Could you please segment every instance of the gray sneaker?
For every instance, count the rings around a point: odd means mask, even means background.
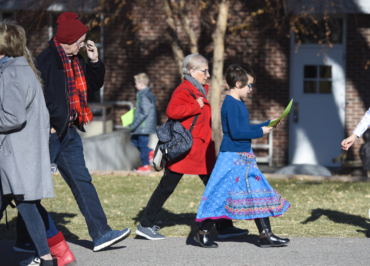
[[[164,240],[165,238],[165,236],[160,234],[157,232],[160,228],[160,227],[155,225],[152,227],[144,227],[140,224],[137,228],[136,230],[136,234],[145,238],[149,240]]]

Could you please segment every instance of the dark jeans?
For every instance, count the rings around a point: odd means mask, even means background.
[[[140,157],[142,164],[142,166],[149,165],[149,153],[151,150],[148,146],[149,139],[149,135],[132,135],[131,140],[131,141],[136,148],[140,151]]]
[[[68,128],[68,132],[61,143],[56,133],[51,134],[50,145],[50,153],[51,161],[57,164],[59,171],[64,179],[71,189],[74,196],[81,211],[85,218],[90,236],[94,240],[95,240],[112,230],[107,223],[107,219],[100,202],[96,189],[92,183],[92,179],[86,167],[84,159],[82,141],[74,126],[73,128]]]
[[[155,219],[158,213],[166,201],[171,195],[182,178],[183,174],[174,172],[166,168],[164,174],[157,187],[153,193],[145,209],[144,214],[140,222],[143,227],[150,227],[154,226]],[[215,220],[217,231],[233,226],[232,220],[223,219]],[[205,186],[207,184],[210,177],[209,175],[199,175]]]
[[[42,205],[40,200],[36,201],[36,207],[42,218],[44,222],[44,225],[46,230],[46,234],[48,239],[54,236],[59,232],[56,227],[52,219],[48,213]],[[27,230],[25,223],[19,212],[18,214],[16,227],[17,231],[17,241],[22,243],[26,243],[30,242],[31,239],[28,231]]]
[[[44,215],[40,214],[36,206],[39,201],[21,201],[15,200],[17,207],[18,211],[22,217],[25,223],[24,223],[31,238],[36,247],[39,257],[50,253],[48,245],[45,227],[45,224],[48,224],[48,214]]]

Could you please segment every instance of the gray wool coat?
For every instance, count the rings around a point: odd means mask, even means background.
[[[0,175],[3,195],[14,195],[20,200],[24,200],[28,201],[54,197],[54,191],[50,165],[49,143],[50,127],[50,120],[48,111],[45,102],[42,89],[31,67],[29,66],[25,57],[17,57],[6,62],[0,69]]]

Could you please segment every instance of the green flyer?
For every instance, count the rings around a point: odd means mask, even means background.
[[[293,101],[293,100],[292,98],[290,102],[283,113],[278,119],[271,121],[269,125],[268,126],[268,127],[272,127],[276,124],[282,119],[290,112]]]
[[[134,108],[132,109],[124,114],[124,115],[121,116],[122,123],[123,127],[125,127],[131,124],[132,122],[133,124],[134,117],[134,113],[136,108]]]

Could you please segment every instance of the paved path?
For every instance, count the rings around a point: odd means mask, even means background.
[[[152,241],[129,238],[105,251],[97,252],[92,252],[92,242],[85,240],[72,240],[68,242],[77,259],[79,266],[86,265],[138,265],[142,266],[151,265],[189,265],[236,266],[240,265],[244,266],[293,265],[370,265],[370,240],[366,238],[291,238],[291,243],[286,247],[261,249],[258,246],[256,237],[247,237],[224,241],[218,240],[219,248],[215,249],[207,249],[196,246],[195,242],[191,239],[183,237],[179,237],[158,241]],[[29,254],[13,252],[12,248],[14,244],[14,240],[0,241],[0,266],[17,265],[22,260],[28,258]]]

